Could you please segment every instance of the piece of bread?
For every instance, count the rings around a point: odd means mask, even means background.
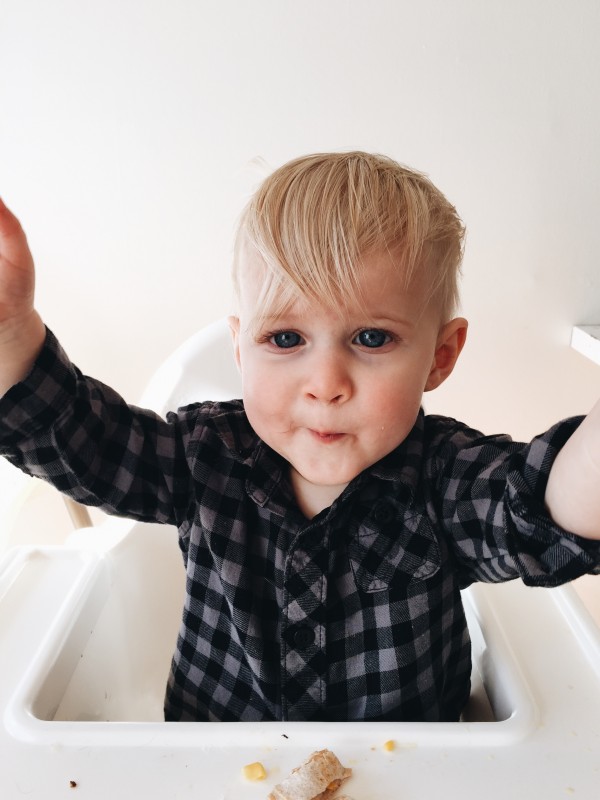
[[[269,795],[267,800],[327,800],[332,797],[340,786],[351,774],[352,770],[343,766],[335,755],[329,750],[315,751],[303,764],[293,770],[289,776],[281,783],[277,785]]]

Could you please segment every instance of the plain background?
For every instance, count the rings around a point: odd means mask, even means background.
[[[154,369],[185,337],[231,310],[229,275],[233,234],[238,213],[266,171],[295,156],[313,151],[359,149],[381,152],[427,173],[457,207],[468,229],[463,286],[463,312],[470,321],[469,340],[456,371],[446,385],[426,397],[426,410],[458,417],[488,433],[505,432],[527,440],[563,416],[587,412],[600,393],[600,368],[568,347],[572,325],[600,323],[600,160],[598,153],[600,138],[600,6],[596,0],[419,0],[301,0],[206,1],[202,0],[0,0],[0,194],[21,218],[38,264],[38,308],[78,366],[136,400]]]

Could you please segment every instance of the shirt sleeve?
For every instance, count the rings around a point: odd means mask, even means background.
[[[170,415],[166,421],[155,414],[129,405],[114,391],[100,382],[84,376],[69,360],[52,333],[48,331],[44,347],[31,372],[24,381],[11,388],[0,400],[0,454],[28,474],[47,480],[59,490],[81,503],[99,507],[106,512],[142,520],[178,524],[189,497],[190,476],[185,457],[185,442],[194,423],[186,413]]]
[[[528,443],[513,442],[509,436],[485,436],[452,420],[436,443],[432,483],[435,487],[436,515],[451,544],[466,586],[473,581],[500,581],[518,577],[531,586],[557,586],[588,573],[600,574],[600,542],[582,538],[556,525],[546,510],[544,500],[549,473],[556,455],[584,418],[579,417],[562,421]]]

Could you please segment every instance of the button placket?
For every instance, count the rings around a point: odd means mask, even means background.
[[[284,717],[291,720],[312,718],[321,711],[325,695],[326,662],[324,657],[325,637],[324,615],[327,586],[327,570],[328,554],[324,534],[302,541],[303,547],[298,547],[289,554],[286,571],[284,600],[286,604],[282,611],[282,709]],[[314,544],[314,550],[308,550]]]
[[[297,650],[305,650],[314,644],[316,636],[313,628],[306,626],[298,626],[293,633],[293,643]]]

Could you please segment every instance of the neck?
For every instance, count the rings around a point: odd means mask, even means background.
[[[301,511],[307,519],[311,519],[323,510],[329,507],[342,492],[347,484],[335,485],[322,485],[314,484],[307,480],[291,466],[290,468],[290,478],[291,484],[296,501]]]

